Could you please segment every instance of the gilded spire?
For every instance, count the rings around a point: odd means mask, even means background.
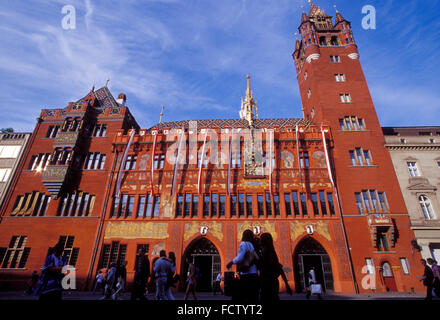
[[[162,123],[162,119],[164,114],[163,110],[164,112],[164,107],[163,105],[160,113],[160,118],[159,123]]]
[[[244,101],[242,97],[242,99],[241,103],[240,118],[243,119],[247,120],[249,124],[249,126],[253,126],[253,121],[258,118],[256,102],[254,100],[251,88],[250,80],[250,76],[251,75],[247,74],[247,86]]]

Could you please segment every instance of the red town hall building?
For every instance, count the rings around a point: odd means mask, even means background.
[[[49,248],[62,241],[70,264],[76,268],[77,289],[91,288],[98,269],[107,268],[111,262],[127,260],[128,282],[133,278],[136,251],[141,246],[146,247],[153,262],[161,249],[176,252],[178,272],[185,278],[186,270],[185,258],[192,259],[200,270],[199,291],[209,291],[218,272],[226,272],[226,264],[236,255],[242,232],[249,228],[257,235],[267,231],[272,234],[279,257],[291,284],[298,292],[304,290],[306,274],[311,266],[315,266],[318,278],[326,290],[343,293],[383,291],[420,292],[424,289],[416,276],[424,272],[419,265],[420,253],[411,245],[414,238],[409,218],[362,69],[349,22],[337,12],[335,22],[313,3],[308,15],[303,13],[300,26],[301,41],[296,42],[293,56],[303,103],[304,119],[259,119],[248,76],[247,88],[238,119],[162,122],[148,129],[140,128],[126,106],[124,93],[115,100],[107,87],[91,91],[85,97],[63,109],[43,110],[1,209],[0,236],[0,285],[2,289],[18,288],[43,264]]]

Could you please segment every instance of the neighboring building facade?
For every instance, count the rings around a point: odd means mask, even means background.
[[[31,133],[17,133],[12,132],[8,133],[0,133],[0,207],[12,181],[20,160],[30,138]]]
[[[438,190],[440,186],[440,127],[384,127],[383,130],[385,136],[386,146],[390,153],[404,198],[411,220],[411,228],[415,234],[414,250],[420,249],[422,257],[426,259],[430,257],[440,262],[440,194]]]
[[[64,241],[70,264],[77,268],[78,287],[90,286],[97,271],[117,261],[127,260],[128,282],[133,278],[136,252],[143,245],[148,251],[153,262],[161,249],[176,252],[178,272],[186,279],[186,258],[194,261],[200,270],[199,290],[209,291],[218,272],[225,272],[227,263],[235,257],[243,231],[250,228],[256,235],[270,231],[275,241],[275,247],[291,284],[298,292],[304,289],[306,275],[312,265],[316,268],[317,277],[327,291],[344,292],[398,291],[407,292],[424,290],[416,275],[423,272],[419,262],[421,255],[410,247],[414,235],[388,151],[384,146],[384,138],[362,71],[349,23],[338,12],[335,25],[322,10],[312,4],[309,15],[303,14],[300,29],[302,40],[295,44],[294,58],[306,119],[259,119],[249,80],[238,119],[162,122],[148,129],[140,129],[126,107],[124,94],[116,102],[106,87],[90,92],[85,98],[62,109],[42,111],[18,176],[1,210],[0,237],[0,286],[11,287],[42,265],[49,248],[59,241]],[[370,280],[371,287],[364,284],[366,278]]]

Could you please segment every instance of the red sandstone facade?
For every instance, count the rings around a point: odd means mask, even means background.
[[[360,63],[358,52],[349,23],[337,11],[335,22],[316,6],[312,5],[309,15],[303,14],[300,29],[302,41],[297,41],[294,56],[305,116],[315,123],[323,123],[331,127],[334,140],[332,155],[336,177],[336,183],[341,199],[342,214],[345,222],[357,283],[361,292],[362,267],[367,257],[372,259],[377,273],[385,272],[387,276],[382,277],[383,282],[376,285],[379,291],[386,287],[400,291],[409,291],[413,288],[420,288],[414,273],[418,269],[419,255],[409,243],[414,237],[402,195],[397,187],[398,183],[389,154],[384,146],[384,138]],[[407,259],[414,270],[409,274],[405,274],[402,269],[401,258]],[[384,250],[380,237],[391,244]]]
[[[225,265],[236,255],[242,231],[250,227],[255,233],[270,232],[274,238],[276,249],[292,286],[298,291],[303,290],[305,274],[313,264],[326,290],[338,292],[371,292],[371,287],[364,285],[368,265],[376,282],[375,291],[394,290],[404,292],[424,290],[416,276],[423,272],[419,266],[420,254],[410,246],[414,236],[390,158],[384,146],[384,138],[363,74],[349,23],[338,12],[335,23],[313,4],[309,15],[303,14],[300,28],[301,40],[296,43],[294,57],[303,104],[305,119],[225,119],[197,121],[197,129],[187,121],[160,123],[149,129],[140,129],[125,105],[125,95],[115,101],[106,87],[90,92],[86,97],[62,110],[43,110],[17,175],[1,209],[0,238],[0,280],[3,288],[17,287],[22,279],[41,267],[48,249],[63,236],[70,261],[77,268],[78,288],[90,287],[97,270],[119,260],[127,260],[128,282],[132,279],[137,247],[142,245],[148,248],[152,261],[162,249],[176,252],[178,272],[184,277],[186,272],[185,258],[193,259],[201,270],[200,290],[209,290],[217,273],[227,271]],[[247,141],[252,141],[267,154],[261,163],[247,162],[252,153]],[[219,143],[208,147],[205,138],[208,128],[218,135]],[[332,171],[327,170],[326,151],[329,155]],[[250,137],[248,127],[262,136]],[[187,161],[176,166],[174,156]],[[247,97],[253,98],[248,85]]]

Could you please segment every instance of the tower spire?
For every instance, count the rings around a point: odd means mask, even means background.
[[[162,106],[160,114],[160,118],[159,123],[162,123],[162,119],[164,114],[163,110],[164,112],[164,106]]]
[[[251,75],[247,74],[247,86],[244,101],[242,97],[242,99],[241,103],[240,118],[243,119],[247,120],[249,124],[249,126],[253,126],[253,121],[258,118],[256,102],[254,100],[251,88],[250,80],[250,76]]]

